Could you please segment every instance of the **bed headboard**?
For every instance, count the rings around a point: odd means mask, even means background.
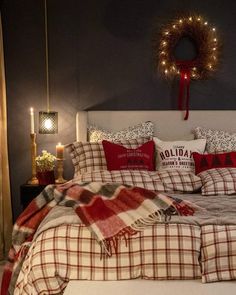
[[[90,125],[95,125],[108,130],[117,131],[142,122],[149,121],[153,121],[155,128],[155,135],[164,140],[193,139],[192,131],[196,126],[201,126],[214,129],[227,130],[232,132],[236,132],[236,111],[221,110],[219,111],[204,111],[206,110],[191,111],[188,121],[183,120],[183,113],[179,111],[160,111],[156,110],[154,111],[78,111],[76,118],[76,141],[87,141],[87,127]]]

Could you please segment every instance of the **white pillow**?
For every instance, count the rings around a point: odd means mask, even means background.
[[[153,139],[155,143],[157,155],[156,160],[156,169],[161,171],[166,170],[179,170],[191,172],[195,173],[195,166],[194,161],[192,157],[193,152],[203,153],[205,149],[206,143],[206,139],[201,139],[186,141],[163,141],[155,137]]]
[[[227,152],[236,151],[236,133],[230,133],[226,131],[220,130],[214,130],[201,127],[197,127],[194,131],[195,138],[200,139],[204,138],[207,140],[206,149],[207,152],[210,153]]]
[[[108,131],[95,126],[90,126],[88,129],[89,137],[89,141],[92,142],[99,142],[103,140],[115,141],[126,140],[138,139],[143,137],[148,138],[146,137],[152,138],[154,134],[154,126],[152,122],[150,121],[146,121],[148,122],[141,123],[127,128],[116,132],[110,132]]]

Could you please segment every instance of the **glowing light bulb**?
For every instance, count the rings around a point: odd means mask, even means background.
[[[217,49],[214,47],[213,50],[214,51]]]
[[[204,25],[208,25],[208,22],[205,22]]]
[[[164,61],[162,61],[162,65],[165,65],[167,63]]]
[[[211,69],[212,69],[212,65],[210,64],[207,66]]]
[[[193,70],[196,71],[196,67],[193,67]]]
[[[168,74],[168,70],[166,68],[165,70],[165,74]]]
[[[165,51],[161,51],[161,54],[164,55],[165,53]]]
[[[187,79],[187,74],[185,74],[184,77],[184,79]]]
[[[212,30],[215,31],[217,30],[213,27]]]
[[[52,127],[52,123],[51,119],[46,119],[44,123],[44,125],[45,129],[50,130]]]
[[[192,17],[189,17],[189,21],[192,21]]]
[[[173,25],[173,28],[176,28],[176,25]]]
[[[180,18],[179,23],[182,23],[184,21],[181,19]]]
[[[166,30],[165,35],[168,35],[170,33],[167,31]]]
[[[215,41],[213,42],[217,42],[217,39],[216,38],[212,39]]]
[[[199,21],[201,21],[201,18],[199,17],[196,19]]]
[[[165,47],[166,43],[165,40],[164,42],[163,40],[162,45],[164,45]]]

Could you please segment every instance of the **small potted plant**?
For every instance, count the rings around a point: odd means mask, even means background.
[[[42,153],[42,155],[37,156],[36,159],[37,179],[38,177],[39,184],[44,185],[55,183],[55,181],[54,170],[56,157],[50,153],[45,150],[43,150]]]

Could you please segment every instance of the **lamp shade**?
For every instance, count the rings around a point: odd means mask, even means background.
[[[58,133],[58,113],[56,112],[48,112],[40,111],[39,114],[39,133],[42,134],[54,134]]]

